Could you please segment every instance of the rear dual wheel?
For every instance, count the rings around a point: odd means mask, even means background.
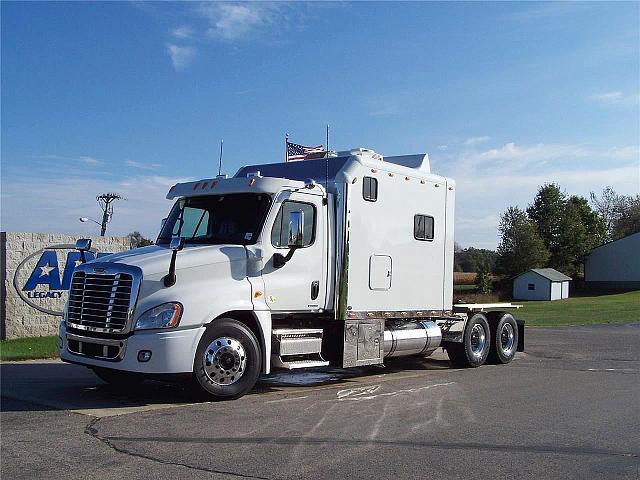
[[[489,314],[489,323],[491,330],[491,335],[493,340],[489,356],[489,362],[497,364],[506,364],[512,361],[516,353],[519,339],[518,336],[518,326],[513,316],[510,313],[497,312]]]
[[[461,367],[477,367],[485,363],[490,352],[491,344],[491,332],[489,324],[484,314],[480,313],[475,313],[467,322],[464,333],[462,343],[452,343],[447,346],[447,352],[451,362],[456,366]]]

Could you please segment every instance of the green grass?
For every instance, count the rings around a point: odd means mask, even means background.
[[[454,285],[453,290],[455,292],[469,292],[467,293],[475,292],[477,288],[474,284],[470,284],[472,285]]]
[[[0,341],[0,360],[4,361],[13,360],[42,359],[40,358],[52,358],[58,355],[58,336],[46,336],[44,337],[34,337],[14,339],[10,340]]]
[[[640,321],[640,290],[630,292],[588,296],[577,296],[562,300],[550,301],[513,301],[514,304],[521,304],[525,306],[517,311],[516,318],[525,320],[528,326],[556,326],[619,323]]]

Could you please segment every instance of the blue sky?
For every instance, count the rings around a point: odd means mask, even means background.
[[[527,206],[541,183],[558,182],[568,193],[585,195],[609,185],[622,194],[640,193],[640,3],[196,3],[90,3],[2,2],[2,94],[1,196],[2,230],[94,234],[99,227],[78,222],[79,216],[99,217],[95,194],[113,190],[129,199],[117,203],[109,232],[118,235],[137,229],[153,238],[171,203],[164,198],[169,187],[178,180],[209,177],[216,173],[219,141],[225,139],[225,172],[232,174],[243,164],[277,161],[283,157],[283,135],[289,131],[292,141],[310,145],[324,143],[325,124],[331,124],[331,148],[367,147],[388,155],[428,152],[434,172],[457,179],[456,239],[464,246],[496,247],[498,217],[509,205]]]

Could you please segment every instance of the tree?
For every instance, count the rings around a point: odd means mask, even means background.
[[[562,222],[567,201],[565,193],[561,191],[556,183],[546,184],[539,188],[533,203],[527,209],[528,218],[533,221],[537,227],[539,233],[546,247],[553,256],[560,246],[560,238],[562,227]]]
[[[593,192],[590,193],[590,198],[595,210],[600,216],[605,223],[606,231],[606,240],[611,240],[615,224],[616,224],[621,215],[624,205],[624,196],[617,194],[609,185],[603,189],[601,196],[599,197]]]
[[[585,256],[595,247],[603,243],[606,237],[606,226],[602,218],[592,210],[585,198],[577,196],[572,196],[567,200],[561,223],[559,242],[556,251],[552,253],[552,266],[570,276],[574,276],[581,272]]]
[[[499,227],[501,239],[497,250],[498,256],[495,269],[497,273],[501,273],[511,277],[530,269],[545,266],[549,259],[550,255],[534,223],[528,218],[526,213],[517,207],[510,207],[502,214]]]
[[[634,233],[640,232],[640,195],[636,195],[635,197],[625,195],[620,207],[620,215],[616,220],[612,230],[612,239],[618,239]]]
[[[487,270],[486,266],[482,265],[476,274],[475,285],[478,293],[487,294],[492,292],[492,280],[490,272]]]
[[[606,235],[606,224],[598,214],[594,212],[586,199],[578,196],[567,197],[557,184],[544,184],[539,190],[533,202],[527,210],[529,218],[534,222],[543,241],[550,253],[549,266],[569,275],[574,275],[581,270],[584,257],[591,249],[605,241]]]
[[[482,268],[490,272],[493,271],[497,257],[497,253],[494,251],[486,249],[478,249],[473,247],[469,247],[459,252],[454,253],[455,264],[458,269],[457,271],[468,272],[477,272]]]
[[[154,242],[149,239],[145,238],[139,231],[135,231],[127,235],[129,236],[132,248],[136,248],[151,245],[153,245]]]
[[[617,194],[609,185],[603,189],[601,196],[599,197],[593,192],[591,192],[591,201],[596,211],[605,222],[607,235],[605,241],[615,240],[640,231],[640,195],[632,196]]]

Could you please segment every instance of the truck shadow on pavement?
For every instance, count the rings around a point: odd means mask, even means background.
[[[211,401],[186,382],[171,383],[153,380],[144,382],[134,387],[122,387],[106,384],[88,369],[80,366],[50,360],[4,363],[0,364],[1,396],[12,401],[2,401],[0,411],[42,411],[56,409],[69,410],[78,413],[99,416],[109,416]],[[259,395],[274,392],[289,392],[294,389],[313,389],[318,386],[335,385],[339,386],[367,382],[367,377],[377,377],[401,373],[408,374],[412,372],[450,368],[447,360],[432,358],[409,358],[391,360],[385,364],[350,369],[330,368],[308,370],[276,371],[269,375],[261,376],[255,388],[249,395]]]

